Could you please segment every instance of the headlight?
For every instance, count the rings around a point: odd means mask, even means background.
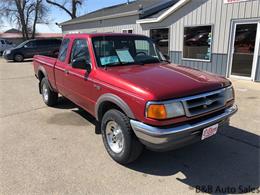
[[[230,101],[234,99],[234,91],[232,86],[228,87],[227,87],[225,91],[225,102],[226,102]]]
[[[146,116],[147,118],[158,119],[167,119],[181,116],[185,115],[182,103],[180,102],[175,102],[162,104],[158,103],[148,102],[146,108]]]

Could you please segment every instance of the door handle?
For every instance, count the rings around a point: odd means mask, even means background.
[[[65,74],[69,74],[69,70],[65,70],[67,69],[64,70]]]
[[[98,90],[102,89],[101,88],[101,86],[94,84],[94,87]]]

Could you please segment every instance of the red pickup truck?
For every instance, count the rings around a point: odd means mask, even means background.
[[[173,149],[207,138],[217,133],[219,126],[225,122],[237,111],[237,107],[234,103],[234,91],[230,81],[222,77],[183,66],[169,63],[148,36],[139,35],[105,33],[107,34],[71,34],[64,37],[60,49],[58,59],[54,58],[36,55],[33,62],[35,74],[39,81],[39,90],[45,103],[49,106],[53,106],[57,103],[58,93],[66,97],[95,117],[98,123],[106,150],[115,161],[124,164],[134,161],[141,153],[144,146],[153,150],[162,151]]]

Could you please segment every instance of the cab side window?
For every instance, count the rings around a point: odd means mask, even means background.
[[[64,39],[61,44],[59,53],[58,57],[59,61],[65,62],[63,61],[65,61],[68,48],[68,47],[70,40],[68,39]]]
[[[76,39],[73,44],[71,55],[70,62],[71,63],[74,61],[72,60],[79,59],[83,59],[87,62],[90,62],[90,57],[87,41],[86,39]]]

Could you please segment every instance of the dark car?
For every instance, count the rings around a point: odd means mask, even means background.
[[[40,40],[29,40],[22,43],[16,47],[12,49],[5,50],[3,54],[4,58],[8,60],[13,60],[19,62],[23,61],[26,58],[31,58],[35,55],[43,55],[48,56],[55,57],[58,55],[59,49],[61,42],[61,40],[57,39],[42,39]]]

